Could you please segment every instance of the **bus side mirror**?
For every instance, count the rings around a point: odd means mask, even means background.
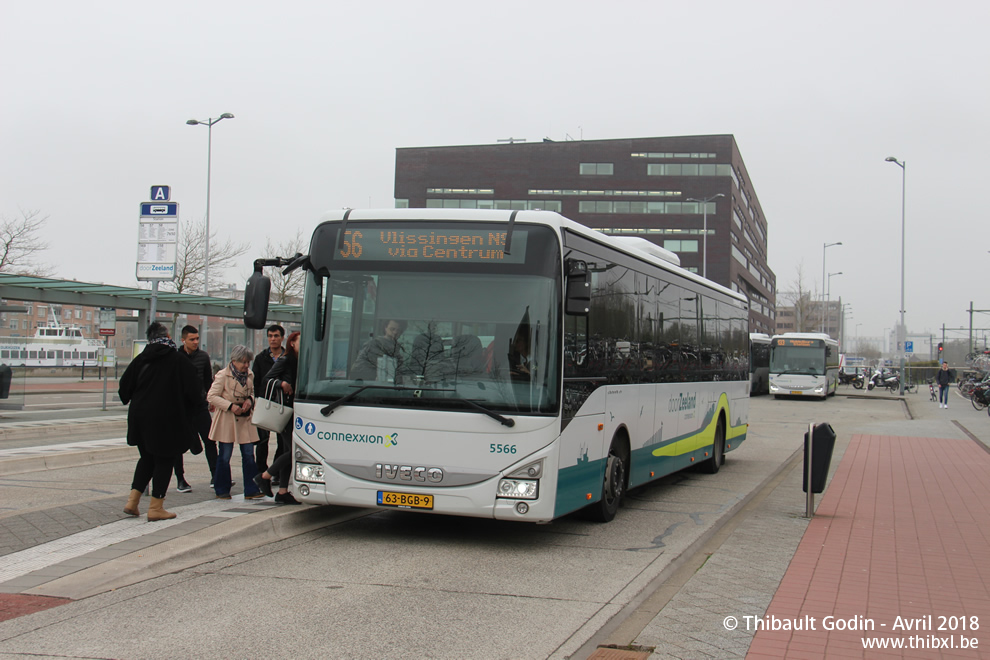
[[[262,329],[266,326],[269,296],[270,298],[271,283],[270,279],[257,269],[248,279],[245,289],[243,320],[245,327],[252,329]]]
[[[590,311],[591,290],[590,275],[585,264],[581,262],[573,262],[570,266],[566,282],[565,313],[569,315],[580,316],[587,316]]]

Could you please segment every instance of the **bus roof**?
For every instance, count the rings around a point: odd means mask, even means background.
[[[751,341],[758,343],[770,343],[771,339],[770,335],[763,333],[749,333],[749,337]]]
[[[384,209],[350,209],[347,222],[356,221],[387,220],[394,221],[417,220],[455,220],[471,222],[508,223],[511,217],[515,215],[515,221],[550,226],[559,234],[565,229],[613,248],[639,260],[646,262],[738,300],[748,305],[748,300],[744,295],[687,270],[659,255],[659,251],[670,252],[656,245],[657,253],[636,247],[633,241],[616,240],[624,237],[614,237],[592,229],[554,212],[535,210],[526,211],[463,209],[411,208],[388,208]],[[321,222],[341,221],[348,209],[327,211],[320,218]]]
[[[777,334],[772,337],[772,341],[779,338],[784,339],[809,339],[822,340],[828,343],[832,343],[837,344],[837,340],[824,333],[784,333],[780,334]]]

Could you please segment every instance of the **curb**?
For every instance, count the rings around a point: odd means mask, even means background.
[[[57,423],[40,423],[31,426],[5,427],[0,424],[0,441],[29,439],[42,435],[49,438],[70,436],[85,433],[108,433],[118,437],[126,434],[127,424],[126,420],[107,420],[109,421],[86,422],[73,422],[61,424]]]
[[[212,526],[74,573],[22,592],[26,594],[52,596],[78,600],[228,557],[234,554],[334,525],[377,513],[378,509],[362,509],[328,506],[305,506],[301,509],[294,507],[278,507],[227,520]]]
[[[111,448],[61,452],[0,460],[4,474],[10,475],[57,469],[77,467],[132,460],[136,460],[138,456],[137,448],[129,446]]]

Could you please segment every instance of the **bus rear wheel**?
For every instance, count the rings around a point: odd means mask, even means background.
[[[626,445],[617,437],[612,443],[607,456],[601,496],[600,500],[585,510],[589,519],[600,522],[609,522],[614,518],[621,504],[626,488],[629,457]]]
[[[725,432],[724,420],[720,417],[717,423],[713,445],[712,456],[707,460],[700,464],[700,470],[705,473],[709,474],[713,474],[717,473],[724,462]]]

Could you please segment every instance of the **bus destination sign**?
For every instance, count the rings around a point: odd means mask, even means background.
[[[525,261],[527,233],[526,229],[516,228],[513,232],[510,255],[504,252],[506,231],[456,229],[438,229],[414,231],[395,229],[354,228],[346,230],[336,257],[349,261],[436,262],[483,263],[496,262],[521,265]]]
[[[810,347],[821,346],[823,341],[815,339],[803,339],[781,338],[777,338],[775,342],[777,346]]]

